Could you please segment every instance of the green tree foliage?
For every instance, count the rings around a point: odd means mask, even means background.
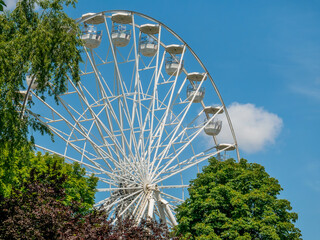
[[[269,176],[261,165],[253,163],[249,163],[243,159],[238,163],[231,159],[222,162],[215,159],[211,158],[208,166],[203,169],[203,173],[198,174],[197,178],[191,182],[191,186],[189,190],[190,197],[181,205],[177,208],[177,219],[179,223],[176,229],[177,233],[188,239],[261,239],[276,240],[301,239],[300,230],[294,226],[294,222],[298,219],[298,215],[291,211],[290,201],[283,199],[276,199],[282,188],[276,179]]]
[[[3,6],[7,6],[6,5],[3,0],[0,0],[0,11],[3,11]]]
[[[45,0],[41,1],[31,0],[20,0],[13,11],[0,15],[0,127],[0,144],[8,143],[11,146],[25,145],[30,127],[35,130],[40,130],[42,133],[48,130],[38,122],[34,115],[26,115],[24,119],[20,120],[22,95],[17,92],[27,87],[25,81],[27,75],[35,77],[38,84],[37,91],[43,98],[48,95],[56,96],[66,90],[67,73],[76,83],[79,79],[79,61],[81,60],[79,48],[81,45],[81,41],[76,34],[70,34],[70,29],[77,29],[76,23],[63,12],[63,5],[74,5],[77,0]],[[40,7],[40,11],[35,11],[35,4],[38,3]],[[28,104],[32,104],[31,100]]]
[[[22,117],[23,107],[22,103],[24,98],[19,91],[28,87],[25,80],[27,75],[34,76],[38,84],[37,90],[37,94],[43,98],[50,96],[56,96],[62,93],[66,90],[66,81],[68,76],[76,82],[79,81],[79,61],[81,61],[80,52],[81,41],[76,33],[78,28],[74,21],[65,14],[62,6],[75,5],[76,0],[19,0],[14,11],[0,14],[0,134],[0,164],[2,168],[2,174],[8,176],[7,182],[12,181],[9,185],[14,183],[17,176],[15,176],[16,170],[22,162],[15,159],[23,156],[24,161],[28,161],[29,152],[33,145],[33,138],[32,133],[38,131],[42,134],[50,132],[34,115],[27,113]],[[40,10],[34,10],[37,3]],[[32,99],[28,104],[33,104]],[[71,35],[69,29],[73,30]]]
[[[29,182],[32,174],[32,181],[39,181],[43,184],[56,184],[52,179],[66,177],[61,186],[65,191],[66,196],[63,201],[64,205],[69,205],[75,202],[81,203],[79,208],[83,211],[87,211],[93,206],[94,202],[95,189],[98,179],[92,175],[89,177],[85,177],[85,169],[80,167],[78,163],[69,164],[64,162],[64,159],[58,156],[47,154],[43,155],[39,152],[36,156],[33,152],[29,152],[29,156],[26,161],[23,157],[16,154],[14,160],[15,162],[13,172],[10,176],[9,172],[5,172],[2,167],[0,161],[0,195],[6,197],[10,196],[12,190],[24,191],[23,187]]]
[[[169,239],[169,232],[167,226],[154,221],[143,221],[138,225],[131,219],[118,219],[117,224],[112,224],[112,220],[107,220],[107,215],[105,211],[99,210],[94,210],[83,213],[81,210],[84,199],[77,201],[71,201],[72,204],[65,205],[65,201],[70,202],[67,198],[71,194],[67,194],[70,183],[70,175],[66,172],[56,170],[59,165],[59,161],[48,164],[41,173],[34,169],[31,173],[28,180],[21,184],[20,190],[15,190],[7,199],[0,195],[0,239],[74,239],[101,239],[116,240],[121,239],[126,240],[147,239],[152,240]]]

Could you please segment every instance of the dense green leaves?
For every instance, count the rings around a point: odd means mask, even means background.
[[[0,11],[3,11],[3,6],[7,6],[6,5],[3,0],[0,0]]]
[[[203,169],[203,173],[198,174],[198,178],[191,182],[191,186],[189,190],[190,198],[185,201],[177,210],[177,217],[179,224],[177,228],[177,233],[182,234],[185,238],[196,239],[286,239],[300,239],[300,230],[293,225],[298,217],[296,213],[289,211],[292,209],[289,202],[284,199],[276,199],[282,189],[277,180],[269,176],[261,165],[253,163],[249,163],[243,159],[238,164],[232,159],[222,162],[215,159],[211,158],[208,166]]]
[[[81,41],[76,33],[78,28],[74,21],[65,14],[63,10],[63,6],[74,5],[77,0],[20,0],[13,11],[0,14],[0,134],[0,165],[4,168],[3,170],[8,177],[7,182],[13,181],[6,187],[8,191],[11,184],[15,184],[15,169],[20,167],[14,163],[16,163],[15,159],[22,156],[27,162],[28,154],[33,145],[33,133],[37,131],[42,134],[46,133],[50,133],[47,127],[42,124],[35,115],[27,112],[24,114],[24,107],[22,104],[25,97],[19,91],[27,89],[26,78],[27,75],[34,76],[38,84],[37,90],[37,94],[44,98],[50,96],[55,97],[66,90],[66,83],[68,75],[75,82],[79,81],[79,71],[80,51]],[[38,4],[39,10],[35,10],[35,4]],[[32,99],[28,104],[33,104]],[[73,30],[71,35],[69,30]]]
[[[33,0],[18,1],[17,6],[13,12],[7,12],[0,15],[0,127],[0,148],[5,143],[11,143],[14,147],[18,144],[25,144],[29,132],[29,128],[43,132],[48,130],[38,122],[35,116],[30,115],[26,115],[24,119],[20,118],[22,107],[21,103],[24,98],[18,92],[23,89],[27,88],[25,81],[27,75],[34,76],[37,80],[38,85],[37,92],[44,97],[48,95],[56,96],[66,90],[66,82],[68,74],[76,83],[79,79],[79,68],[78,64],[81,59],[79,49],[81,44],[80,40],[76,34],[70,34],[68,29],[77,29],[75,22],[66,15],[62,10],[63,5],[74,4],[76,1],[56,0],[37,1]],[[35,3],[39,3],[40,11],[35,11]],[[32,104],[31,100],[28,104]]]
[[[18,154],[20,153],[16,153],[10,168],[5,165],[8,162],[0,162],[0,195],[7,197],[11,195],[12,190],[24,191],[23,186],[29,182],[32,175],[32,180],[41,181],[41,184],[55,184],[52,179],[61,178],[63,176],[67,176],[62,185],[61,186],[65,191],[66,195],[63,201],[64,205],[69,205],[73,202],[77,202],[80,203],[81,211],[87,211],[93,206],[94,202],[95,188],[98,180],[95,176],[85,177],[85,169],[76,163],[72,164],[65,163],[62,157],[47,154],[43,155],[39,152],[36,156],[33,152]],[[27,158],[24,157],[28,154]]]

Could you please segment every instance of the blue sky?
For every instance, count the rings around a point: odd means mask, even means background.
[[[311,240],[320,235],[320,149],[317,145],[320,131],[320,27],[320,1],[311,0],[307,1],[294,0],[280,1],[233,1],[204,0],[194,1],[185,0],[171,1],[147,1],[141,0],[131,1],[127,0],[107,1],[103,0],[89,1],[80,0],[76,9],[67,9],[67,13],[75,19],[85,13],[119,9],[124,10],[132,10],[146,14],[164,23],[181,36],[196,53],[214,78],[227,106],[237,103],[242,106],[253,106],[251,114],[257,114],[262,113],[253,124],[260,122],[269,126],[271,131],[265,132],[260,132],[256,129],[247,128],[250,136],[250,131],[257,130],[261,136],[265,140],[254,153],[242,148],[241,156],[252,162],[256,162],[265,166],[267,172],[278,180],[284,189],[280,197],[288,199],[291,203],[293,210],[299,214],[297,225],[302,231],[303,239]],[[238,119],[237,116],[231,116],[235,126]],[[245,135],[242,142],[246,142]],[[257,128],[262,127],[258,123]]]

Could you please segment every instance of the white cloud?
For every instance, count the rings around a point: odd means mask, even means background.
[[[5,9],[9,10],[13,10],[16,6],[17,0],[4,0],[5,4],[6,4],[6,8]]]
[[[241,104],[236,102],[231,104],[228,108],[228,112],[230,116],[236,135],[239,147],[243,151],[250,153],[261,151],[266,145],[274,143],[276,138],[280,132],[282,127],[283,123],[282,119],[275,114],[269,112],[250,103],[246,104]],[[223,120],[224,126],[221,132],[218,136],[219,142],[233,143],[233,140],[229,129],[226,127],[227,123],[224,115],[221,119]]]

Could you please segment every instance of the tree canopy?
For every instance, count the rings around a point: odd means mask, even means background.
[[[169,231],[165,224],[161,224],[154,221],[143,221],[137,225],[133,219],[119,219],[114,225],[111,219],[108,220],[107,213],[103,210],[93,209],[85,211],[82,210],[93,202],[87,200],[92,199],[91,190],[87,190],[90,183],[85,186],[86,179],[82,176],[83,170],[77,165],[73,165],[71,170],[70,165],[61,164],[61,159],[47,155],[43,156],[37,156],[45,160],[42,164],[41,172],[38,168],[33,168],[25,181],[21,183],[19,188],[15,188],[8,198],[0,194],[0,239],[101,239],[116,240],[121,239],[125,240],[144,239],[156,240],[161,239],[169,239]],[[91,179],[92,185],[95,179]]]
[[[81,203],[79,208],[83,211],[87,211],[93,206],[94,202],[95,189],[98,179],[92,175],[89,177],[85,177],[86,171],[77,163],[69,164],[64,162],[64,158],[54,155],[50,155],[47,153],[43,155],[40,152],[36,154],[29,152],[28,158],[23,158],[25,157],[18,154],[15,154],[14,162],[10,171],[6,171],[4,168],[4,162],[0,162],[0,196],[9,197],[12,191],[24,191],[25,184],[27,184],[32,175],[32,181],[39,181],[43,184],[55,185],[55,178],[60,178],[66,176],[61,186],[65,191],[66,195],[63,201],[64,205],[70,205],[74,202]]]
[[[2,180],[0,184],[0,192],[10,192],[11,186],[17,183],[19,168],[28,165],[31,150],[33,146],[33,133],[38,132],[51,134],[47,127],[38,120],[38,116],[24,111],[23,101],[26,96],[21,95],[21,90],[27,90],[26,77],[30,76],[35,79],[38,85],[36,90],[37,94],[43,98],[50,96],[54,97],[66,91],[66,83],[68,76],[75,82],[79,81],[79,69],[81,41],[77,34],[79,29],[73,19],[69,18],[63,10],[63,6],[75,6],[76,0],[20,0],[12,12],[6,11],[0,14],[0,125],[0,176]],[[27,104],[32,105],[32,99]],[[38,10],[34,9],[37,3]],[[1,8],[4,2],[0,2]]]
[[[44,133],[49,133],[48,129],[38,121],[37,116],[30,114],[23,114],[23,109],[22,100],[27,97],[21,94],[20,90],[27,89],[26,81],[26,76],[30,76],[35,79],[38,85],[36,92],[43,98],[49,95],[56,96],[66,90],[66,82],[68,75],[75,82],[79,81],[79,61],[81,61],[80,52],[81,41],[77,34],[70,33],[70,28],[76,33],[78,28],[75,22],[65,14],[62,6],[75,5],[76,0],[19,0],[16,7],[12,12],[7,11],[0,15],[0,125],[0,158],[4,149],[10,149],[9,159],[14,153],[14,149],[26,148],[33,139],[30,129]],[[37,3],[40,10],[34,10]],[[32,104],[32,99],[27,103]]]
[[[7,6],[6,5],[3,0],[0,0],[0,11],[3,11],[3,6]]]
[[[210,158],[208,166],[204,168],[202,173],[199,173],[196,179],[192,181],[189,190],[190,197],[181,205],[177,208],[177,219],[179,223],[177,227],[177,233],[188,239],[272,239],[276,240],[301,239],[301,234],[299,229],[294,226],[294,222],[298,219],[298,215],[291,211],[290,201],[283,199],[278,199],[277,197],[282,189],[279,183],[276,179],[269,176],[261,165],[254,163],[249,163],[243,158],[238,164],[232,158],[225,161],[219,161],[214,158]]]

